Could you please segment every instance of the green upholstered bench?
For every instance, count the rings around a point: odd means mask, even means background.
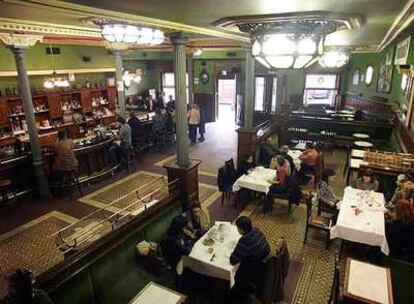
[[[55,304],[92,304],[96,303],[103,304],[123,304],[127,303],[150,281],[154,281],[159,282],[165,285],[171,285],[173,281],[172,275],[166,274],[160,277],[157,277],[145,271],[143,267],[138,266],[135,247],[138,242],[145,240],[159,242],[167,230],[172,219],[181,213],[181,209],[178,203],[170,209],[161,213],[147,225],[134,233],[101,258],[96,261],[51,292],[50,295]]]

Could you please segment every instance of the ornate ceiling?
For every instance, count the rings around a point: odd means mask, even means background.
[[[228,23],[230,16],[258,16],[280,14],[295,16],[311,11],[319,11],[361,16],[362,21],[360,28],[345,28],[327,36],[326,45],[333,47],[345,47],[357,50],[380,50],[413,20],[414,0],[304,0],[209,0],[205,1],[189,0],[102,0],[98,1],[90,0],[0,0],[0,31],[43,33],[46,42],[53,40],[61,43],[98,45],[102,43],[99,28],[88,22],[90,18],[97,17],[161,27],[168,31],[183,31],[191,34],[190,43],[192,47],[236,48],[249,41],[248,35],[244,34],[231,24],[223,27],[223,21]],[[168,44],[160,47],[160,49],[170,48]]]

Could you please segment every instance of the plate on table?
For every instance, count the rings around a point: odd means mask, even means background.
[[[355,143],[354,141],[354,145],[362,147],[369,148],[373,146],[373,144],[369,142],[361,141],[356,141]]]
[[[367,134],[363,133],[355,133],[354,132],[353,137],[360,138],[366,138],[364,139],[369,138],[371,137]]]

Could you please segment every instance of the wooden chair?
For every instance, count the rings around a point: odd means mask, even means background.
[[[307,240],[307,237],[309,228],[325,232],[326,234],[326,249],[330,248],[329,247],[330,237],[330,229],[332,225],[332,219],[329,217],[319,216],[316,211],[315,213],[312,209],[312,200],[311,196],[306,198],[307,212],[306,229],[303,243],[305,244]]]
[[[331,156],[333,153],[333,151],[336,144],[336,132],[334,132],[327,130],[322,130],[320,133],[322,137],[323,143],[323,150],[325,153],[329,153]]]
[[[225,197],[230,198],[232,193],[232,187],[236,179],[236,173],[235,166],[233,158],[230,159],[226,161],[225,160],[225,165],[219,168],[217,178],[217,184],[220,192],[222,192],[222,197],[221,202],[222,206],[224,203],[224,199]]]

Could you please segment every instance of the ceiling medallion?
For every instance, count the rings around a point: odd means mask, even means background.
[[[345,15],[322,11],[312,11],[314,12],[293,13],[281,14],[232,17],[222,19],[216,22],[215,25],[236,29],[237,27],[238,31],[249,35],[252,42],[252,53],[253,57],[266,67],[270,69],[292,68],[297,69],[305,68],[316,62],[323,53],[325,37],[329,34],[342,29],[352,29],[359,28],[362,23],[362,19],[354,15]]]

